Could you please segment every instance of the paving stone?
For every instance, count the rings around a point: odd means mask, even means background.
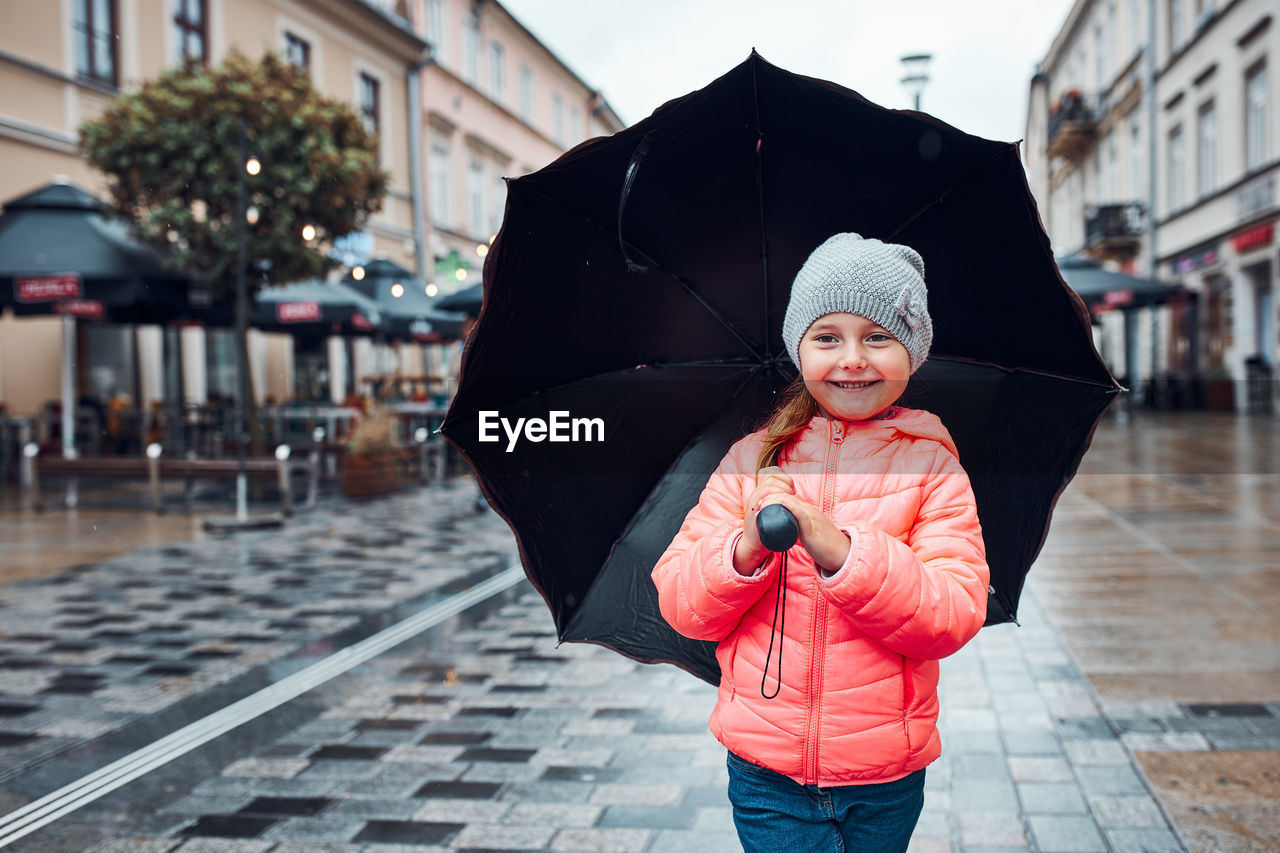
[[[538,825],[542,824],[558,827],[590,827],[596,825],[605,807],[582,804],[528,803],[512,804],[501,818],[501,822],[526,825]]]
[[[714,832],[667,830],[658,830],[655,834],[650,850],[665,853],[741,853],[741,847],[737,839],[736,831],[726,832]]]
[[[1008,847],[1025,845],[1027,841],[1022,820],[1016,810],[998,812],[970,810],[961,810],[957,814],[960,825],[960,834],[962,843],[967,851],[975,847]]]
[[[1146,794],[1148,789],[1131,766],[1076,767],[1076,774],[1080,785],[1087,797],[1100,794],[1105,795]]]
[[[1149,796],[1090,795],[1087,800],[1099,827],[1111,829],[1158,828],[1166,828],[1166,822],[1155,801]]]
[[[555,834],[549,845],[549,849],[555,851],[587,851],[587,853],[639,853],[646,850],[653,834],[651,830],[616,828],[593,828],[589,829],[572,828],[561,830]]]
[[[339,816],[326,816],[322,818],[289,818],[280,821],[262,834],[263,840],[276,841],[341,843],[350,841],[364,826],[364,821],[357,819],[343,819]]]
[[[1071,767],[1064,758],[1054,757],[1012,756],[1007,759],[1010,773],[1013,779],[1019,782],[1073,782],[1074,778]]]
[[[1122,743],[1115,740],[1088,740],[1083,739],[1070,741],[1063,745],[1069,762],[1075,766],[1087,765],[1126,765],[1132,762]]]
[[[1044,853],[1107,853],[1107,846],[1092,820],[1087,817],[1030,815],[1027,819],[1031,835],[1038,849]]]
[[[475,849],[480,848],[488,850],[515,850],[544,849],[557,830],[548,826],[514,825],[476,822],[469,824],[452,839],[450,844],[455,847]]]
[[[691,829],[697,816],[694,810],[672,806],[635,806],[613,805],[605,809],[598,823],[602,827],[629,827],[659,829]]]
[[[588,799],[592,804],[603,805],[666,806],[677,802],[682,793],[678,785],[632,785],[617,783],[608,783],[597,786]]]
[[[1063,753],[1063,744],[1055,734],[1048,732],[1004,732],[1002,736],[1004,747],[1007,754],[1021,756],[1055,756]]]
[[[1104,834],[1111,846],[1112,853],[1185,853],[1186,848],[1181,844],[1174,834],[1167,829],[1107,829]]]
[[[1089,809],[1079,788],[1073,783],[1018,783],[1017,790],[1024,814],[1057,814],[1076,813],[1087,814]]]

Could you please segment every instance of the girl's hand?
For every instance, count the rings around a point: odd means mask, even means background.
[[[734,553],[734,568],[740,575],[749,576],[766,560],[770,553],[760,541],[756,523],[756,514],[766,505],[777,503],[790,510],[797,520],[799,529],[799,541],[814,559],[817,566],[824,576],[829,576],[839,569],[847,559],[851,545],[849,537],[814,505],[796,496],[792,478],[777,467],[769,467],[760,470],[757,476],[757,486],[749,498],[742,536]]]

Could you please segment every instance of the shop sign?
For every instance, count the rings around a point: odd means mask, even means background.
[[[54,303],[54,312],[84,319],[102,319],[105,315],[105,307],[103,302],[98,300],[71,300]]]
[[[321,320],[321,311],[319,303],[314,301],[302,301],[298,302],[282,302],[277,304],[277,320],[282,323],[315,322]]]
[[[1133,291],[1126,289],[1124,290],[1107,291],[1104,296],[1105,304],[1109,307],[1115,307],[1132,304],[1133,300]]]
[[[1173,265],[1175,273],[1181,274],[1215,264],[1219,261],[1218,244],[1212,244],[1198,249],[1177,259]]]
[[[15,277],[14,284],[16,301],[24,303],[32,303],[80,299],[83,295],[80,276],[76,273],[49,276],[27,277]]]
[[[355,312],[352,316],[351,323],[353,328],[364,331],[369,331],[373,329],[373,324],[361,312]]]
[[[1231,238],[1231,243],[1235,252],[1239,254],[1272,244],[1274,236],[1275,222],[1257,226],[1238,233]]]

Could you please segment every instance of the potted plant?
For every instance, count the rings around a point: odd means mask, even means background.
[[[354,429],[345,444],[340,473],[340,486],[342,494],[347,497],[362,498],[388,494],[402,487],[405,481],[401,471],[405,451],[398,438],[398,424],[394,415],[382,408],[372,407],[358,418]]]

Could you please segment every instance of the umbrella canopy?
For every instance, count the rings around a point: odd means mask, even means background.
[[[383,318],[377,303],[363,294],[341,283],[318,280],[306,280],[285,285],[262,287],[254,297],[248,325],[262,330],[284,332],[300,335],[373,335],[379,328]]]
[[[189,278],[153,249],[130,236],[126,222],[108,217],[106,206],[84,190],[68,183],[52,183],[24,196],[6,202],[0,218],[0,308],[10,304],[17,315],[66,314],[89,319],[104,319],[119,322],[160,322],[181,317],[190,307]]]
[[[992,575],[988,623],[1013,620],[1026,571],[1043,543],[1054,503],[1080,462],[1101,413],[1119,389],[1092,345],[1086,308],[1060,279],[1014,144],[980,140],[921,113],[886,110],[839,86],[776,69],[753,52],[748,60],[702,90],[666,104],[649,118],[609,138],[587,141],[540,171],[509,182],[505,222],[484,267],[484,308],[464,356],[461,386],[442,428],[470,461],[490,502],[514,529],[527,573],[548,601],[562,639],[603,643],[640,660],[672,661],[709,680],[718,681],[713,645],[678,637],[659,615],[650,572],[729,445],[759,425],[795,372],[779,337],[792,280],[810,251],[833,233],[847,231],[908,244],[923,255],[935,332],[933,355],[914,378],[902,403],[934,411],[952,433],[975,489]]]
[[[481,311],[483,299],[483,283],[478,283],[441,298],[437,304],[437,308],[442,311],[461,312],[474,317],[478,317]]]
[[[1085,255],[1077,253],[1057,259],[1057,266],[1064,280],[1083,300],[1090,309],[1106,307],[1122,308],[1141,307],[1163,304],[1175,297],[1186,296],[1189,292],[1179,285],[1166,283],[1107,270],[1097,261]]]
[[[375,301],[382,313],[384,330],[388,338],[431,343],[444,343],[460,338],[463,315],[439,310],[437,306],[438,301],[426,295],[424,282],[407,269],[385,259],[377,259],[363,266],[363,277],[358,280],[349,272],[343,280],[344,284],[364,294]]]

